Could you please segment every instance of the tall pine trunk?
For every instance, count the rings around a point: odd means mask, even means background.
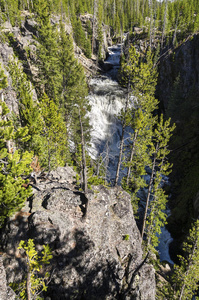
[[[93,20],[92,35],[92,55],[94,52],[94,45],[95,39],[96,29],[96,25],[95,21],[96,22],[97,6],[97,0],[94,0],[94,5],[93,10],[94,8],[93,15]]]
[[[116,172],[115,183],[114,185],[116,186],[118,184],[120,168],[121,166],[122,158],[124,143],[124,136],[126,125],[126,120],[125,120],[128,108],[129,102],[130,83],[130,79],[128,79],[128,81],[127,96],[125,104],[125,108],[122,124],[122,132],[120,144],[120,148],[118,161],[117,168]]]
[[[27,275],[26,289],[27,293],[27,300],[32,300],[33,298],[32,299],[31,286],[31,276],[30,265],[29,258],[26,259],[28,259],[27,268],[28,266]]]
[[[153,18],[152,9],[152,0],[149,0],[149,6],[150,20],[149,34],[150,36],[150,49],[152,46],[152,16]]]
[[[161,50],[163,47],[165,33],[166,23],[167,12],[167,8],[168,0],[165,0],[165,4],[164,19],[162,32],[161,45]]]
[[[153,182],[155,170],[156,160],[156,156],[158,149],[158,144],[156,145],[156,149],[155,151],[152,165],[152,169],[150,179],[147,195],[146,204],[145,209],[143,223],[142,228],[142,232],[141,234],[143,240],[143,238],[146,225],[147,214],[151,193]]]
[[[185,279],[187,275],[188,276],[190,269],[191,266],[193,262],[193,256],[196,250],[197,244],[197,238],[194,243],[193,249],[191,254],[191,258],[188,265],[187,269],[185,273]],[[182,300],[183,298],[184,290],[186,286],[186,283],[184,282],[181,289],[180,294],[179,300]]]
[[[86,194],[88,190],[87,180],[87,176],[86,159],[85,148],[84,133],[82,121],[80,109],[79,107],[79,119],[80,123],[81,137],[81,142],[82,158],[82,175],[83,183],[82,181],[84,193]]]
[[[128,187],[129,184],[130,175],[131,169],[131,162],[132,162],[135,151],[135,146],[137,138],[138,132],[138,130],[136,130],[134,137],[133,143],[131,151],[130,159],[129,161],[129,165],[128,169],[126,183]]]

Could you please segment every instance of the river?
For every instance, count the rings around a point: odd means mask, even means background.
[[[119,153],[119,146],[122,130],[121,123],[117,117],[124,105],[125,101],[125,94],[126,90],[119,85],[117,79],[117,75],[120,64],[121,45],[116,45],[109,48],[109,56],[105,63],[113,67],[105,74],[92,78],[90,82],[90,93],[88,98],[91,105],[90,120],[93,129],[91,133],[91,145],[89,149],[90,156],[95,159],[101,155],[107,167],[107,179],[109,182],[113,182],[115,177]],[[169,254],[169,244],[171,243],[172,239],[170,234],[165,227],[164,227],[160,236],[158,249],[161,261],[166,261],[173,264]],[[125,131],[125,139],[128,140],[129,132]],[[120,174],[121,178],[124,174],[125,170],[121,170]]]

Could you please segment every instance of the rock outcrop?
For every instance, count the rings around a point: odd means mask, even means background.
[[[19,256],[18,245],[20,240],[34,239],[38,249],[44,244],[49,244],[53,253],[53,258],[49,267],[52,276],[45,299],[59,300],[70,299],[94,299],[98,300],[111,299],[136,299],[151,300],[155,299],[155,273],[153,267],[142,257],[141,238],[133,214],[130,196],[119,187],[111,188],[100,186],[93,188],[86,196],[75,188],[73,184],[73,178],[75,174],[71,168],[65,167],[51,173],[48,179],[39,179],[37,186],[33,186],[34,194],[22,211],[18,212],[8,223],[1,233],[3,260],[7,275],[8,282],[21,282],[22,276],[23,258]],[[88,204],[86,218],[85,213],[87,200]]]
[[[108,47],[111,46],[112,46],[112,40],[109,26],[102,23],[102,38],[101,56],[104,60],[107,57],[108,53]],[[83,28],[86,30],[86,26],[87,27],[89,23],[91,29],[93,26],[93,15],[91,14],[85,14],[80,16],[80,19],[82,23]],[[95,31],[93,50],[95,54],[97,54],[99,49],[98,40],[97,30],[96,30]],[[95,20],[95,25],[96,29],[97,29],[97,20]]]
[[[15,294],[11,288],[9,287],[8,286],[7,282],[5,269],[3,264],[3,260],[1,256],[0,257],[0,300],[14,300],[16,295]]]

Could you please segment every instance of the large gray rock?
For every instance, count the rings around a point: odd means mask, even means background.
[[[10,287],[8,287],[7,282],[5,269],[3,264],[3,260],[1,256],[0,257],[0,300],[14,300],[16,295]]]
[[[94,188],[86,196],[82,193],[71,188],[71,181],[74,175],[70,170],[65,178],[53,171],[51,180],[46,179],[44,187],[44,182],[39,182],[35,190],[33,198],[26,207],[12,218],[1,236],[4,250],[4,263],[6,267],[8,282],[20,281],[23,273],[20,269],[23,264],[23,259],[19,256],[17,247],[21,239],[33,238],[39,250],[43,244],[49,244],[53,252],[53,258],[50,265],[50,270],[52,277],[46,296],[53,300],[76,299],[103,299],[134,299],[151,300],[155,299],[155,276],[153,267],[144,260],[141,245],[141,238],[133,214],[130,196],[119,187],[107,188],[100,186]],[[67,168],[59,168],[60,174],[67,173]]]

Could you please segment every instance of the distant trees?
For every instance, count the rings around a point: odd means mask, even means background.
[[[173,44],[184,39],[184,37],[199,30],[199,0],[157,1],[159,0],[128,0],[124,1],[118,0],[95,0],[91,1],[85,0],[76,0],[75,2],[71,0],[58,0],[54,1],[40,0],[2,0],[0,3],[0,13],[2,21],[9,19],[13,26],[21,23],[21,10],[28,10],[33,13],[39,14],[47,5],[49,14],[55,13],[60,13],[64,16],[69,17],[74,31],[74,37],[77,43],[81,48],[87,57],[90,57],[93,52],[93,39],[91,48],[91,39],[86,36],[81,24],[79,16],[86,13],[93,14],[93,36],[97,34],[98,28],[103,22],[113,28],[113,32],[116,37],[120,37],[121,33],[127,31],[132,32],[134,26],[144,27],[144,30],[148,32],[150,47],[157,31],[161,31],[162,35],[161,40],[161,49],[167,43]],[[100,41],[100,36],[97,37]]]

